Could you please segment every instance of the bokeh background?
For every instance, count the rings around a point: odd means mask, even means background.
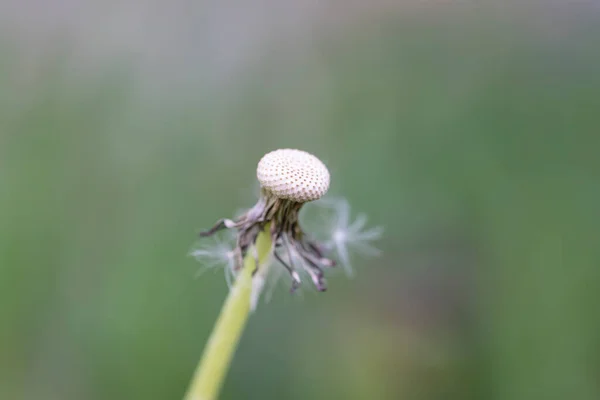
[[[267,150],[295,146],[316,153],[333,171],[332,195],[346,197],[355,211],[368,213],[372,225],[385,226],[380,259],[353,258],[357,277],[332,276],[328,293],[290,296],[285,287],[252,316],[221,397],[227,399],[600,399],[600,212],[600,7],[596,1],[287,1],[62,1],[7,0],[0,4],[0,399],[181,399],[227,291],[221,270],[193,279],[200,265],[187,255],[199,230],[255,201],[255,164]]]

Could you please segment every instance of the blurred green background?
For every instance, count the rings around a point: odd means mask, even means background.
[[[367,212],[373,225],[385,226],[382,258],[354,260],[356,278],[331,277],[328,293],[290,296],[284,287],[269,304],[262,304],[250,320],[222,393],[224,399],[600,399],[600,246],[600,158],[600,12],[595,2],[527,1],[484,6],[460,2],[262,2],[253,5],[206,2],[139,3],[63,2],[48,5],[11,0],[0,9],[0,399],[181,399],[228,289],[220,271],[193,278],[200,265],[187,256],[199,230],[255,201],[255,164],[265,152],[281,147],[297,147],[317,154],[332,171],[332,195],[346,197],[356,212]]]

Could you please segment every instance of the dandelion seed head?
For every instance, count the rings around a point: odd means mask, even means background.
[[[255,205],[233,219],[222,218],[210,229],[200,233],[201,237],[213,236],[223,229],[233,233],[230,242],[217,241],[210,247],[201,247],[191,253],[208,268],[224,264],[229,284],[244,265],[244,257],[252,257],[260,262],[252,276],[251,309],[255,308],[262,292],[266,292],[265,297],[270,299],[273,289],[272,283],[285,276],[291,283],[291,291],[296,292],[304,282],[311,283],[320,292],[327,290],[326,272],[340,263],[349,276],[353,273],[349,254],[377,255],[379,251],[370,244],[382,235],[381,227],[368,229],[366,215],[359,214],[355,219],[351,219],[350,208],[347,201],[343,199],[322,201],[330,209],[329,218],[320,218],[313,233],[300,220],[300,211],[306,203],[319,199],[327,192],[330,182],[330,174],[325,165],[316,157],[304,151],[293,149],[279,149],[271,152],[262,157],[257,166],[257,177],[261,187],[259,198]],[[267,234],[270,238],[268,254],[259,255],[256,244],[262,234]],[[318,239],[318,233],[328,227],[327,234]],[[265,256],[279,265],[271,267]]]
[[[319,199],[327,192],[330,184],[330,175],[326,166],[315,156],[307,152],[294,149],[279,149],[266,154],[258,163],[257,172],[257,177],[262,187],[277,197],[302,203]]]

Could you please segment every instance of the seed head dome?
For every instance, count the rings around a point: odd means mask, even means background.
[[[294,149],[280,149],[268,153],[259,161],[257,169],[257,177],[261,186],[279,198],[302,203],[319,199],[327,192],[330,182],[330,175],[326,166],[315,156],[307,152]]]

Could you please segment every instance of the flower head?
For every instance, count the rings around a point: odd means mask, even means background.
[[[266,154],[260,161],[257,168],[257,178],[261,185],[261,192],[258,202],[250,209],[235,219],[221,219],[213,228],[199,235],[210,236],[223,229],[236,229],[235,247],[226,252],[227,265],[234,273],[241,268],[243,259],[249,251],[253,251],[258,235],[268,226],[273,245],[272,254],[283,269],[287,270],[292,280],[292,292],[300,285],[304,276],[309,277],[319,292],[327,289],[323,270],[335,266],[336,262],[328,257],[328,253],[335,251],[350,272],[348,248],[354,245],[360,250],[369,253],[377,252],[367,242],[378,238],[381,234],[380,230],[363,230],[367,217],[361,216],[353,223],[349,224],[349,207],[345,201],[341,207],[336,225],[330,239],[324,242],[315,241],[304,232],[299,223],[299,211],[305,203],[319,199],[327,192],[330,182],[330,174],[326,167],[317,157],[304,151],[292,149],[279,149]],[[260,266],[255,274],[256,296],[261,292],[269,268]],[[191,254],[197,257],[205,257],[210,253],[205,249],[199,249]]]
[[[262,188],[270,192],[276,197],[302,203],[319,199],[327,192],[330,182],[330,175],[326,167],[318,158],[311,154],[300,150],[290,149],[281,149],[266,154],[259,162],[257,169],[257,176]]]

